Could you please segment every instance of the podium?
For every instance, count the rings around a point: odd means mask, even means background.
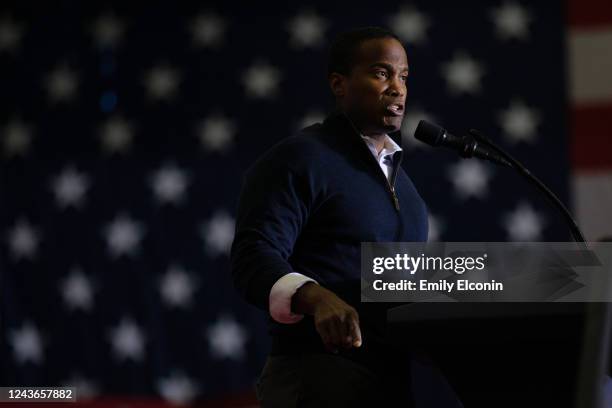
[[[441,371],[467,407],[575,407],[576,396],[587,310],[587,303],[422,303],[418,302],[390,308],[387,313],[389,329],[394,339],[404,347],[410,347],[416,355],[428,359]]]

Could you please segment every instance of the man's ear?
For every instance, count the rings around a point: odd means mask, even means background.
[[[346,93],[346,83],[347,79],[344,75],[334,72],[329,75],[329,84],[332,92],[336,98],[344,97]]]

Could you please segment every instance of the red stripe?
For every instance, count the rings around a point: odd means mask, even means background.
[[[568,0],[568,17],[570,28],[595,28],[599,26],[612,24],[612,0]]]
[[[612,100],[610,102],[589,106],[574,107],[571,126],[572,144],[572,160],[574,169],[578,171],[585,170],[612,170]]]

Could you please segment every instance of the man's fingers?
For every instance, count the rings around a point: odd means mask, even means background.
[[[323,329],[319,331],[320,335],[325,348],[328,352],[336,352],[335,347],[332,343],[331,337],[328,333],[326,329]]]
[[[330,330],[332,344],[337,348],[343,346],[344,341],[343,340],[344,335],[344,331],[342,327],[342,323],[338,317],[336,317],[329,320],[328,322],[329,332]]]
[[[321,338],[327,350],[336,353],[340,347],[348,349],[352,347],[359,347],[363,344],[359,324],[359,317],[355,309],[349,307],[341,308],[328,315],[317,320],[315,324]]]
[[[360,347],[362,343],[362,338],[360,329],[358,316],[357,316],[355,312],[355,315],[350,317],[349,322],[351,330],[352,344],[355,347]]]
[[[343,321],[342,327],[343,329],[343,345],[346,349],[353,347],[354,339],[355,341],[352,319],[353,321],[353,312],[348,311]]]
[[[317,326],[318,331],[321,338],[327,351],[331,352],[336,353],[338,348],[336,340],[336,334],[333,332],[335,331],[334,326],[330,320],[325,320],[327,321],[320,322]]]

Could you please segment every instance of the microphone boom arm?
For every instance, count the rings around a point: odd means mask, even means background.
[[[479,142],[487,146],[508,161],[511,165],[511,167],[518,171],[522,176],[537,187],[540,191],[544,193],[548,200],[561,212],[569,226],[573,237],[575,241],[584,243],[586,241],[576,222],[569,211],[556,195],[524,166],[518,161],[499,147],[482,133],[474,129],[470,129],[469,133]]]

